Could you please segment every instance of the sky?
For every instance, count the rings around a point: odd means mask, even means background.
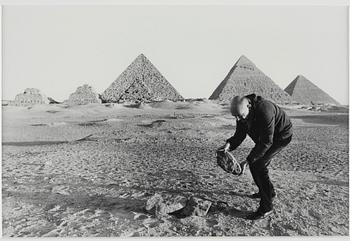
[[[86,83],[92,86],[97,92],[102,93],[140,53],[144,53],[173,86],[186,98],[208,97],[225,77],[240,56],[245,55],[261,70],[283,89],[299,74],[302,74],[341,103],[348,104],[348,24],[346,7],[296,6],[158,6],[34,6],[4,6],[2,15],[3,33],[3,99],[12,99],[26,88],[38,88],[46,95],[60,101],[66,100],[77,87]]]

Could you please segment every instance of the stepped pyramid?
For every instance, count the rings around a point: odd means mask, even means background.
[[[332,104],[339,105],[339,103],[318,87],[309,80],[303,76],[302,75],[298,75],[285,89],[286,92],[291,95],[292,99],[296,102],[300,104]]]
[[[49,100],[39,89],[33,88],[26,88],[23,93],[18,94],[15,96],[15,100],[12,102],[11,103],[16,106],[31,106],[37,104],[49,104]]]
[[[289,103],[291,100],[290,96],[277,85],[267,76],[261,71],[246,57],[242,55],[235,64],[229,72],[225,78],[215,90],[209,98],[210,99],[224,101],[229,101],[233,96],[238,95],[242,96],[254,93],[272,101],[279,103]]]
[[[182,100],[183,98],[176,90],[144,55],[140,54],[112,84],[102,93],[101,98],[104,102],[112,102],[135,101],[151,101],[164,100],[166,99],[175,101],[178,100]]]
[[[94,91],[92,87],[86,84],[82,86],[79,86],[75,92],[70,95],[68,100],[65,101],[66,104],[71,105],[82,105],[92,103],[101,103],[101,101],[99,98],[98,94]]]

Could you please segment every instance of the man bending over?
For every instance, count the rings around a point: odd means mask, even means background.
[[[241,164],[243,172],[248,163],[254,181],[260,191],[251,196],[255,198],[260,198],[260,205],[257,211],[246,217],[253,220],[263,218],[271,214],[273,209],[272,199],[276,194],[273,185],[270,180],[267,168],[272,158],[291,142],[293,132],[291,120],[284,111],[278,106],[272,102],[264,99],[260,96],[256,96],[254,93],[243,97],[237,96],[232,99],[230,109],[232,115],[236,117],[237,122],[235,134],[226,141],[225,151],[231,151],[237,148],[249,134],[255,145],[248,156]]]

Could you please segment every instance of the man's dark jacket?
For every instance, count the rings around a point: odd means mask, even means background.
[[[265,152],[271,147],[274,142],[282,141],[292,136],[293,131],[290,119],[280,107],[270,101],[264,99],[260,96],[256,96],[255,94],[251,94],[251,95],[244,96],[249,99],[251,106],[249,113],[246,119],[242,119],[237,122],[235,134],[226,141],[230,143],[230,149],[233,150],[237,148],[241,144],[248,134],[255,143],[255,146],[247,157],[247,162],[252,163],[264,156]]]

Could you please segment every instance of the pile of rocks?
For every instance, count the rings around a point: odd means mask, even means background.
[[[182,100],[183,98],[148,59],[142,54],[137,57],[117,79],[102,93],[101,97],[103,101],[108,103],[111,102],[138,101],[145,101],[174,100],[172,101]]]
[[[99,99],[99,95],[94,91],[92,87],[86,84],[85,85],[78,87],[76,91],[70,95],[68,100],[65,101],[66,104],[71,105],[83,105],[91,103],[101,103],[101,100]]]
[[[157,193],[148,199],[145,207],[146,211],[154,213],[157,215],[162,215],[166,214],[173,215],[180,218],[194,215],[195,216],[206,216],[212,204],[211,201],[192,196],[190,198],[180,195],[174,197],[170,195],[162,195]]]
[[[26,88],[23,93],[22,93],[16,95],[15,100],[10,102],[11,105],[20,106],[31,106],[37,104],[49,104],[49,101],[47,97],[43,94],[42,94],[40,90],[35,88]]]
[[[249,59],[242,55],[238,60],[225,78],[215,90],[209,98],[209,99],[223,101],[228,102],[233,96],[238,95],[242,96],[254,93],[272,101],[279,103],[291,103],[291,97],[260,70]]]

